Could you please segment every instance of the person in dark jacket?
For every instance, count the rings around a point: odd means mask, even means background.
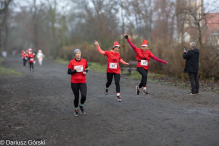
[[[199,51],[196,47],[196,43],[195,42],[191,42],[190,45],[190,50],[187,52],[184,50],[183,58],[186,59],[186,63],[185,65],[184,72],[189,74],[189,76],[191,84],[192,89],[190,93],[187,94],[190,95],[195,95],[199,93],[199,82],[198,77],[197,73],[198,75],[199,65]]]

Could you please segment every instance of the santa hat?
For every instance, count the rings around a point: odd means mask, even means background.
[[[116,41],[115,40],[113,47],[113,48],[117,46],[120,47],[119,43]]]
[[[148,41],[147,40],[143,40],[143,42],[141,46],[147,46],[148,48]]]
[[[27,50],[32,51],[32,49],[30,48]]]

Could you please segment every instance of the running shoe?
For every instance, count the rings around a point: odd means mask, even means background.
[[[186,95],[197,95],[194,93],[190,92]]]
[[[117,96],[116,100],[119,102],[123,101],[121,100],[121,96]]]
[[[136,94],[139,95],[140,91],[138,86],[136,86]]]
[[[83,108],[83,106],[79,106],[80,108],[81,114],[85,114],[85,112]]]
[[[144,94],[148,94],[147,90],[143,90],[142,93]]]
[[[108,95],[108,89],[106,87],[105,94]]]
[[[75,111],[74,115],[77,116],[79,115],[78,110],[75,110]]]

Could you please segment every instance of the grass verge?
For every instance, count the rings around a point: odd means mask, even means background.
[[[1,64],[3,60],[2,56],[1,58],[0,56],[0,74],[1,76],[4,75],[19,76],[23,75],[21,74],[23,73],[18,72],[13,69],[9,69],[2,66]]]

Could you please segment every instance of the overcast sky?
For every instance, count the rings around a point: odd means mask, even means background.
[[[204,0],[205,11],[207,11],[217,8],[219,8],[219,0]],[[14,2],[15,2],[21,6],[27,6],[34,0],[14,0]],[[58,2],[59,8],[60,8],[65,5],[67,4],[62,3],[65,1],[60,0],[56,1]],[[37,0],[38,5],[40,2],[40,0]],[[212,7],[209,7],[209,5],[212,5]],[[19,10],[19,9],[20,8],[16,9]],[[219,10],[217,11],[218,13],[219,11]]]

